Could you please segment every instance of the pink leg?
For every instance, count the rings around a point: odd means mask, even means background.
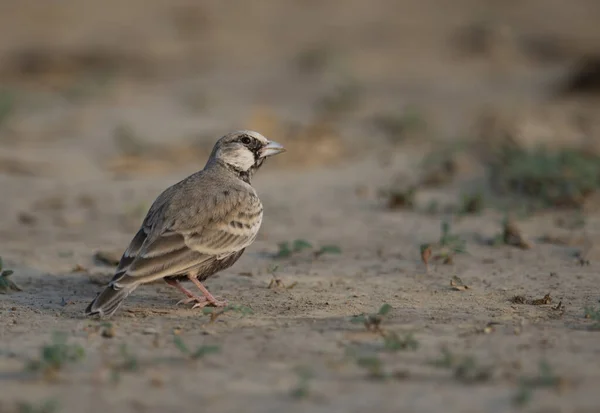
[[[227,303],[225,300],[221,301],[217,300],[200,282],[196,277],[190,274],[188,277],[198,288],[203,294],[206,299],[202,302],[198,302],[191,308],[201,308],[206,306],[210,304],[211,305],[217,307],[223,307],[227,305]]]
[[[165,279],[166,283],[178,289],[188,297],[187,299],[183,299],[179,301],[176,305],[183,304],[187,304],[191,302],[202,303],[206,302],[207,298],[203,297],[199,297],[194,294],[181,285],[178,280],[170,279]]]

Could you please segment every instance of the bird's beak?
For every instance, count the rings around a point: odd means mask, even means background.
[[[274,141],[269,141],[268,144],[263,147],[260,151],[260,158],[264,158],[279,154],[280,153],[285,152],[286,150],[282,145]]]

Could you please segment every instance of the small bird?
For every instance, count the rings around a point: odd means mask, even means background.
[[[263,207],[251,183],[252,174],[260,168],[266,158],[285,151],[284,147],[254,131],[243,130],[229,133],[218,140],[204,168],[165,190],[152,204],[140,228],[123,254],[113,277],[109,284],[90,304],[85,311],[88,316],[108,317],[115,313],[127,296],[139,286],[160,279],[180,290],[186,297],[177,304],[195,302],[193,308],[208,306],[225,306],[226,302],[217,299],[200,283],[212,275],[234,264],[256,237],[262,221]],[[192,281],[203,295],[198,296],[182,286],[179,281],[186,279]]]

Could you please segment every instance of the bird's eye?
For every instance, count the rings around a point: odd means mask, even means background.
[[[244,145],[249,145],[251,143],[251,139],[250,138],[245,136],[245,137],[242,138],[241,141]]]

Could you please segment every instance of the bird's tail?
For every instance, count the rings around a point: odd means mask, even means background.
[[[119,286],[111,283],[89,304],[85,311],[87,316],[92,316],[109,317],[116,312],[125,299],[138,285]]]

